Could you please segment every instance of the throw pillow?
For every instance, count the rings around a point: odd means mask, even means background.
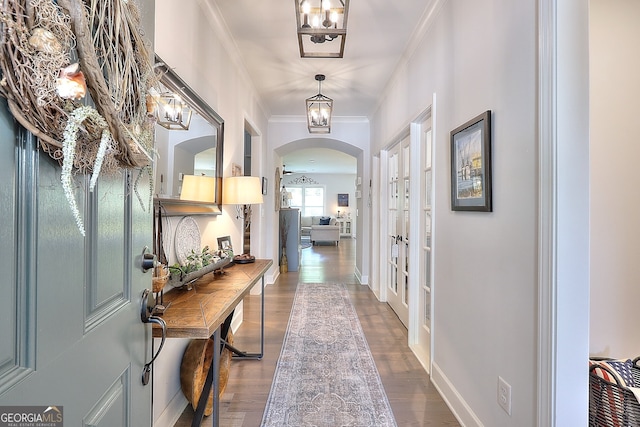
[[[319,223],[319,225],[330,225],[330,218],[328,217],[321,217]]]

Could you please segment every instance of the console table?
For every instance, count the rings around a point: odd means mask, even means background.
[[[244,264],[237,264],[232,267],[224,269],[224,273],[208,273],[194,283],[192,290],[174,289],[164,294],[163,302],[167,308],[162,316],[166,324],[166,338],[174,338],[213,339],[213,358],[191,426],[200,426],[208,397],[213,387],[213,403],[212,426],[219,427],[219,372],[221,341],[221,327],[230,316],[235,308],[260,279],[262,288],[261,297],[261,310],[260,353],[247,353],[232,349],[240,358],[261,359],[264,351],[264,275],[272,264],[272,260],[256,259],[254,263]],[[153,336],[158,338],[162,335],[160,327],[154,325]]]

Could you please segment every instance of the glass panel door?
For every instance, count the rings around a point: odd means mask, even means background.
[[[410,282],[408,257],[409,239],[409,208],[410,204],[409,195],[409,141],[408,137],[389,151],[387,184],[389,189],[388,212],[388,246],[389,250],[388,267],[388,283],[387,299],[389,304],[406,327],[408,323],[408,300]]]
[[[423,183],[423,190],[421,195],[422,203],[422,219],[421,254],[422,264],[420,269],[419,312],[420,325],[418,329],[417,354],[429,373],[431,369],[431,339],[432,317],[432,280],[433,276],[432,265],[433,254],[432,245],[432,232],[433,228],[432,217],[433,183],[433,176],[432,163],[433,153],[431,117],[421,124],[421,136],[420,140],[422,156],[421,161],[421,171]]]

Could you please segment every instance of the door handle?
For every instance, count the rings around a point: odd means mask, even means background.
[[[145,245],[142,252],[142,258],[141,267],[143,272],[146,272],[151,269],[157,266],[158,264],[157,258],[156,254],[150,253],[149,248]]]
[[[159,347],[149,362],[144,365],[142,375],[142,381],[143,385],[147,385],[149,382],[151,369],[154,362],[160,353],[164,345],[166,338],[166,323],[162,318],[156,315],[157,314],[154,296],[149,289],[145,289],[142,294],[141,303],[141,319],[142,323],[150,323],[159,325],[162,331],[161,342]]]

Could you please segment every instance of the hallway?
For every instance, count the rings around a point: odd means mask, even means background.
[[[398,426],[455,426],[459,425],[431,383],[425,371],[407,345],[407,331],[387,304],[378,302],[367,286],[357,285],[354,273],[355,240],[343,238],[338,246],[320,245],[302,250],[301,271],[281,274],[274,285],[267,286],[265,292],[265,355],[262,361],[233,361],[227,388],[221,400],[221,427],[259,427],[286,329],[297,282],[341,282],[346,284],[378,369]],[[258,341],[260,308],[260,296],[248,296],[244,302],[245,317],[242,325],[234,336],[235,345],[244,350],[253,351]],[[190,425],[193,412],[189,406],[174,427],[183,427]],[[211,424],[206,418],[202,425]]]

